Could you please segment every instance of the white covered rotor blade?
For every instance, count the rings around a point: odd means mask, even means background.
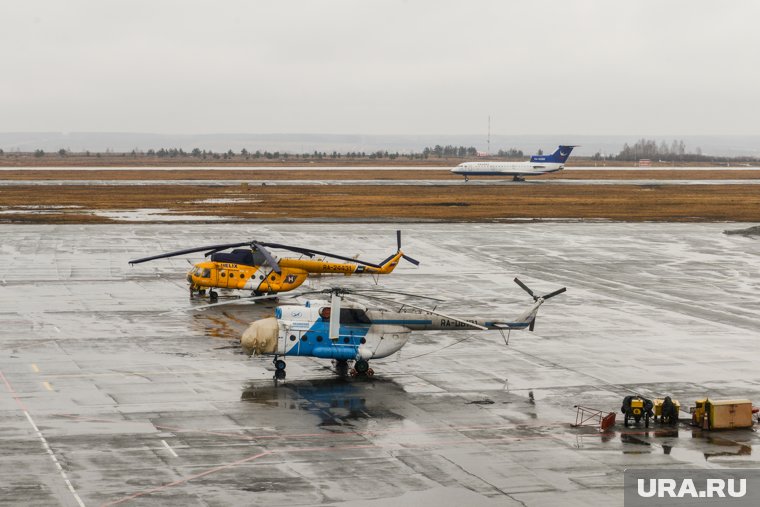
[[[220,302],[202,305],[184,309],[174,310],[175,311],[187,312],[188,311],[201,311],[210,308],[219,306],[230,305],[237,305],[248,304],[255,301],[260,300],[273,299],[279,297],[277,294],[272,294],[270,295],[259,296],[253,297],[249,297],[227,301]]]
[[[341,297],[334,292],[333,292],[331,296],[330,316],[329,331],[329,339],[334,341],[339,338],[340,328],[340,319]]]
[[[437,315],[481,330],[488,330],[488,328],[472,322],[467,321],[463,319],[439,312],[425,308],[406,303],[401,303],[390,299],[373,296],[372,295],[371,298],[394,303],[395,304],[400,304],[422,311],[435,315]],[[369,295],[363,297],[370,297]]]

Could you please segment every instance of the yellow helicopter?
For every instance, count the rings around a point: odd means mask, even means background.
[[[209,260],[195,264],[187,274],[191,298],[196,292],[203,296],[208,289],[209,298],[216,301],[218,294],[213,289],[228,289],[249,290],[253,296],[258,296],[293,290],[305,282],[309,275],[318,274],[365,274],[378,275],[391,273],[402,258],[415,265],[420,265],[418,261],[404,254],[401,250],[401,231],[397,231],[397,251],[386,259],[377,264],[313,249],[253,240],[244,242],[210,245],[182,250],[146,257],[129,261],[132,265],[154,260],[204,251]],[[292,251],[309,257],[322,256],[323,260],[316,260],[300,258],[284,258],[276,259],[268,249],[278,249]],[[348,262],[328,262],[324,257],[342,260]],[[232,252],[222,252],[231,248]]]

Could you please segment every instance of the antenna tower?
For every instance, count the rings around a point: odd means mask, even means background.
[[[490,151],[490,147],[491,127],[491,118],[489,114],[488,119],[488,129],[487,148],[487,153],[490,157],[491,152]]]

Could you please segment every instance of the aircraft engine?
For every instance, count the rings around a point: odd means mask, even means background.
[[[272,317],[261,319],[253,322],[243,334],[241,338],[241,344],[245,352],[249,355],[253,354],[257,355],[266,354],[272,354],[276,352],[278,336],[278,323],[276,318]]]

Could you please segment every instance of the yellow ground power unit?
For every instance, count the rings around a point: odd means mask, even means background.
[[[653,399],[654,407],[653,406],[654,414],[654,420],[657,421],[658,419],[665,423],[668,417],[663,417],[663,404],[665,401],[665,399],[658,399]],[[675,415],[676,420],[680,411],[680,404],[678,400],[670,400],[675,409]],[[676,421],[667,421],[670,422],[678,422]]]

